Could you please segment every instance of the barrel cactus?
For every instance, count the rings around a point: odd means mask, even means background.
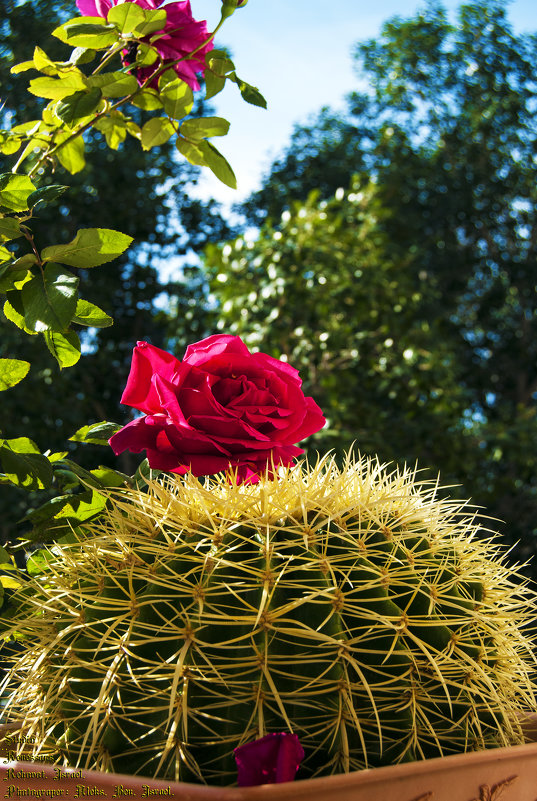
[[[236,781],[233,749],[272,732],[293,732],[306,752],[298,777],[318,776],[520,742],[522,738],[517,712],[534,707],[530,635],[523,628],[535,614],[535,595],[506,563],[495,537],[484,536],[471,507],[440,498],[435,483],[418,482],[414,470],[389,470],[374,460],[349,457],[341,469],[327,456],[315,466],[282,467],[256,484],[240,484],[223,475],[201,480],[191,476],[159,475],[143,490],[116,491],[105,516],[51,547],[41,558],[44,571],[20,591],[20,610],[12,624],[27,647],[12,670],[9,715],[22,721],[27,741],[35,738],[34,759],[47,751],[67,765],[224,786]]]

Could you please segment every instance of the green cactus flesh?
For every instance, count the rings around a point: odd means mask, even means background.
[[[535,613],[534,596],[518,574],[506,566],[502,549],[490,535],[485,536],[469,506],[440,498],[436,485],[417,481],[414,471],[390,471],[371,460],[348,460],[340,470],[327,457],[314,467],[298,465],[255,485],[237,485],[222,477],[200,481],[191,477],[159,477],[144,491],[124,490],[111,497],[107,515],[50,549],[44,572],[21,592],[25,599],[14,625],[27,647],[12,669],[8,713],[24,722],[25,734],[36,737],[35,758],[47,747],[65,765],[220,785],[233,784],[237,777],[232,749],[269,732],[292,731],[298,735],[306,753],[299,777],[317,776],[522,742],[517,711],[535,708],[532,679],[532,636],[522,632]]]

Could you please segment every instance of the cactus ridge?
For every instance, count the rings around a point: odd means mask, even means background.
[[[297,733],[307,755],[299,776],[314,776],[523,742],[516,712],[535,708],[532,649],[534,637],[527,627],[535,615],[535,595],[505,560],[505,551],[490,534],[483,535],[482,523],[468,504],[440,498],[438,483],[418,481],[415,469],[390,470],[376,461],[349,455],[341,469],[327,456],[315,466],[296,465],[254,485],[238,485],[221,476],[202,482],[192,477],[160,476],[145,489],[114,492],[106,515],[53,547],[37,588],[21,590],[21,609],[13,624],[28,646],[11,671],[8,714],[24,721],[25,732],[36,737],[35,758],[47,750],[58,753],[63,764],[211,784],[233,784],[236,774],[232,751],[238,745],[277,730]]]

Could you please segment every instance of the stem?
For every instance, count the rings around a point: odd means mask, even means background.
[[[115,104],[109,105],[103,110],[61,142],[53,144],[55,136],[60,130],[55,131],[52,138],[51,147],[42,153],[28,174],[30,178],[39,170],[43,163],[61,148],[73,141],[94,126],[96,122],[124,104],[129,102],[146,88],[148,84],[168,69],[182,62],[190,59],[209,43],[213,41],[216,34],[224,23],[226,16],[221,16],[220,20],[214,29],[204,41],[188,54],[174,61],[163,63],[132,93],[118,100]],[[125,41],[118,45],[114,45],[91,75],[97,75],[113,57],[125,47]],[[24,151],[12,171],[16,172],[24,156]]]
[[[26,158],[27,154],[26,152],[28,145],[26,145],[21,154],[17,160],[17,161],[13,166],[11,170],[12,173],[16,173],[24,160]]]
[[[39,252],[36,247],[33,234],[30,229],[25,226],[21,226],[20,229],[22,232],[25,239],[29,242],[33,252],[36,257],[38,266],[42,274],[43,272],[43,263],[41,260]]]
[[[92,73],[92,76],[97,75],[110,60],[126,46],[122,43],[117,45],[112,47],[112,48],[95,69]]]

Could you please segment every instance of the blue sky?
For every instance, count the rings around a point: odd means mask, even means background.
[[[232,50],[238,75],[261,90],[268,102],[268,111],[245,104],[235,85],[229,85],[215,100],[216,112],[231,121],[230,133],[215,144],[222,150],[234,168],[239,184],[237,191],[228,189],[212,178],[204,178],[200,191],[204,196],[212,195],[228,205],[245,197],[256,188],[272,160],[287,144],[294,123],[303,121],[324,105],[342,109],[344,95],[358,84],[352,68],[351,47],[357,41],[377,35],[384,21],[395,15],[409,16],[424,7],[420,0],[249,0],[248,5],[234,14],[221,30],[221,42]],[[537,30],[537,0],[510,0],[509,19],[516,33]],[[219,20],[220,0],[191,0],[193,15],[199,19],[207,19],[211,30]],[[444,7],[453,14],[459,6],[459,0],[444,0]]]

